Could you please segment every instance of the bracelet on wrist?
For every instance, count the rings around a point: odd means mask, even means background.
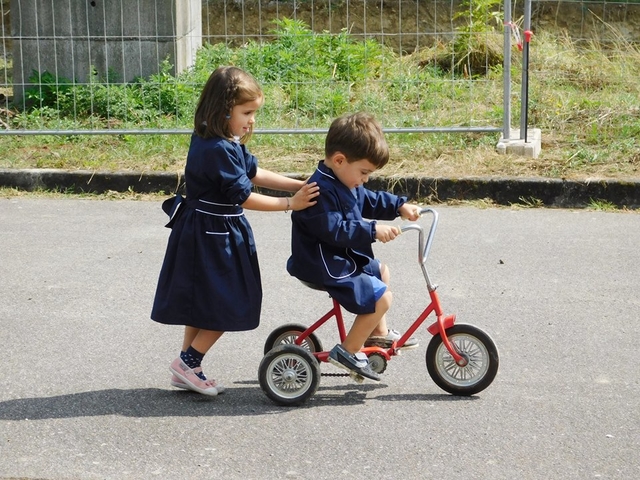
[[[290,209],[290,201],[289,197],[285,197],[286,199],[287,204],[285,209],[285,213],[288,213]]]

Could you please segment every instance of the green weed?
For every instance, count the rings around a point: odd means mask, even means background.
[[[598,211],[602,211],[606,212],[615,211],[619,208],[614,204],[608,201],[600,199],[594,199],[590,198],[587,208]]]

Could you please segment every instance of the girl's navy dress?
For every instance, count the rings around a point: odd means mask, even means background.
[[[292,213],[292,254],[287,263],[288,272],[302,281],[321,286],[348,311],[357,314],[373,313],[375,309],[374,287],[370,276],[380,277],[379,262],[374,259],[372,244],[375,240],[376,222],[364,219],[394,220],[398,215],[398,210],[406,201],[406,197],[400,197],[387,192],[373,192],[361,186],[352,191],[336,178],[332,170],[320,161],[317,171],[310,177],[309,182],[317,182],[320,192],[316,205]]]
[[[261,279],[253,232],[241,206],[248,198],[252,189],[251,179],[257,173],[257,159],[241,144],[217,137],[205,139],[193,134],[185,168],[186,199],[173,225],[159,279],[151,316],[153,320],[165,324],[186,325],[209,330],[228,331],[241,331],[255,329],[259,323],[262,295]]]

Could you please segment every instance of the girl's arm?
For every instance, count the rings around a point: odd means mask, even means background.
[[[254,185],[280,191],[296,192],[299,190],[305,185],[305,181],[290,178],[258,167],[256,174],[251,180]]]
[[[301,210],[316,204],[315,197],[319,196],[319,188],[315,182],[310,184],[302,183],[302,187],[291,197],[274,197],[254,192],[251,193],[247,199],[242,205],[242,207],[250,210],[269,211],[278,211]],[[262,187],[267,185],[258,185]],[[272,185],[270,188],[275,189]]]

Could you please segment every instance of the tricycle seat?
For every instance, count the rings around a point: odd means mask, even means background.
[[[326,291],[326,288],[322,285],[315,284],[301,280],[299,279],[300,282],[306,286],[312,289],[322,291]]]

